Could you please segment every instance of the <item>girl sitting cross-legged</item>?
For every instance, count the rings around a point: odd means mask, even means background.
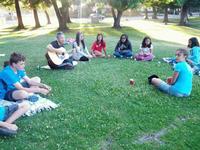
[[[90,58],[92,58],[92,55],[89,53],[84,40],[84,36],[82,32],[77,32],[76,37],[76,41],[74,42],[72,48],[73,46],[73,52],[72,50],[73,55],[72,56],[74,60],[79,61],[89,61]]]
[[[149,61],[153,60],[154,57],[153,52],[153,45],[151,41],[151,38],[149,37],[145,37],[142,42],[141,46],[140,47],[140,52],[138,54],[137,53],[135,57],[137,61]]]
[[[97,34],[97,36],[96,40],[92,45],[91,49],[91,53],[93,57],[107,57],[106,50],[106,44],[103,38],[103,34],[101,33]],[[104,54],[102,54],[102,49],[104,52]]]
[[[126,34],[122,34],[119,41],[116,46],[115,48],[114,55],[113,53],[114,57],[121,58],[131,58],[133,55],[131,42],[129,40],[127,35]]]

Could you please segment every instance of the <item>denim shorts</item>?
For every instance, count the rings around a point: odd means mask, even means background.
[[[13,98],[13,94],[16,90],[17,92],[17,89],[13,89],[9,91],[5,94],[4,99],[10,101],[17,101]],[[27,84],[29,83],[23,82],[20,84],[24,87],[28,88],[31,87]]]
[[[5,106],[5,112],[4,121],[5,121],[11,116],[12,116],[13,113],[18,110],[18,105],[16,104],[11,104],[13,105]]]
[[[162,81],[158,87],[159,90],[170,95],[178,97],[186,97],[190,95],[184,94],[183,94],[179,92],[175,89],[174,90],[173,86],[170,85],[163,81],[163,83]]]

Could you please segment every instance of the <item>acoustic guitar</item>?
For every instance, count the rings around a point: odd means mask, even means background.
[[[62,63],[63,65],[64,60],[69,59],[70,55],[69,57],[69,54],[65,53],[66,54],[63,53],[62,55],[56,54],[58,53],[48,51],[45,56],[46,56],[48,63],[49,66],[53,69],[59,68],[57,67],[60,66]]]

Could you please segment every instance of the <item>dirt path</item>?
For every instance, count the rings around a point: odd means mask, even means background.
[[[182,44],[186,45],[188,41],[188,39],[194,36],[192,33],[190,34],[185,33],[180,31],[176,31],[175,29],[170,28],[170,25],[164,25],[164,24],[151,21],[139,20],[127,20],[122,22],[122,25],[127,26],[128,26],[132,27],[141,32],[145,33],[151,37],[155,39],[171,42]]]

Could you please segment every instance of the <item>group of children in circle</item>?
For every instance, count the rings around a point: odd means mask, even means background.
[[[0,71],[0,100],[3,99],[8,101],[17,102],[22,102],[7,106],[0,106],[0,135],[12,135],[17,133],[18,127],[14,124],[15,120],[21,116],[29,109],[29,105],[26,101],[31,99],[30,93],[36,93],[46,95],[53,89],[48,85],[41,83],[41,79],[38,77],[29,78],[25,71],[25,62],[26,58],[20,53],[13,52],[10,56],[8,63],[5,63],[3,70]],[[192,89],[192,85],[193,73],[196,73],[200,71],[200,49],[198,40],[195,37],[188,40],[189,54],[187,49],[181,48],[176,50],[175,57],[170,58],[170,62],[173,66],[174,72],[171,77],[168,77],[166,81],[161,80],[158,75],[154,74],[148,77],[148,83],[153,85],[161,91],[170,95],[178,97],[186,97],[190,96]],[[96,41],[92,44],[90,53],[87,49],[84,39],[83,33],[77,32],[75,41],[67,41],[72,43],[72,47],[73,49],[70,57],[66,58],[61,65],[56,66],[51,66],[51,62],[47,59],[49,66],[53,69],[74,69],[74,62],[81,61],[88,61],[92,58],[101,57],[109,57],[106,51],[106,44],[103,38],[103,34],[98,34]],[[150,61],[154,59],[153,50],[153,46],[150,37],[145,37],[142,42],[139,53],[135,55],[133,55],[131,43],[128,38],[127,34],[122,34],[119,41],[116,46],[114,51],[113,56],[117,58],[126,58],[135,59],[139,61]],[[54,52],[60,57],[68,53],[64,47],[66,41],[64,33],[60,32],[56,36],[56,40],[50,43],[47,47],[47,52]],[[104,53],[103,55],[102,50]]]
[[[75,40],[67,41],[63,32],[58,32],[56,36],[56,40],[52,42],[47,46],[47,50],[52,52],[56,52],[58,54],[62,55],[63,53],[67,53],[67,52],[63,46],[67,43],[71,43],[73,49],[71,53],[70,51],[70,58],[63,62],[63,64],[59,66],[57,66],[57,68],[53,67],[49,62],[49,66],[52,68],[57,69],[61,68],[62,69],[72,69],[73,67],[73,61],[88,61],[92,58],[96,58],[98,57],[103,58],[107,58],[111,57],[111,56],[107,54],[106,47],[106,43],[105,41],[102,33],[97,34],[96,40],[93,43],[90,51],[88,50],[86,45],[85,43],[84,36],[82,32],[77,32]],[[128,38],[128,34],[122,34],[115,48],[113,55],[113,57],[120,58],[127,58],[134,59],[138,61],[149,61],[153,60],[154,57],[153,52],[153,45],[150,37],[146,37],[144,38],[140,47],[140,52],[139,50],[138,54],[133,55],[132,45]]]
[[[174,74],[166,79],[166,81],[161,80],[158,76],[154,74],[148,77],[149,84],[152,84],[160,90],[171,95],[178,97],[186,97],[190,95],[192,90],[192,79],[194,73],[200,72],[200,49],[198,39],[195,37],[188,39],[188,49],[181,48],[176,51],[175,56],[169,59],[169,63],[173,65]],[[110,57],[106,51],[106,43],[101,33],[97,34],[96,40],[93,43],[89,52],[87,48],[84,40],[84,36],[82,32],[77,32],[76,39],[72,42],[72,48],[71,57],[65,61],[64,61],[62,65],[52,69],[58,69],[62,68],[67,69],[73,69],[73,61],[88,61],[92,58],[101,57],[101,58]],[[137,54],[133,55],[133,52],[131,43],[129,40],[128,35],[122,34],[114,50],[113,57],[116,58],[128,58],[133,59],[139,61],[151,61],[154,59],[153,50],[153,45],[150,37],[146,37],[144,38]],[[56,40],[50,43],[47,47],[47,51],[55,52],[59,54],[67,53],[64,47],[65,42],[66,42],[64,33],[58,32],[56,36]],[[51,63],[48,62],[48,63],[51,68]]]

